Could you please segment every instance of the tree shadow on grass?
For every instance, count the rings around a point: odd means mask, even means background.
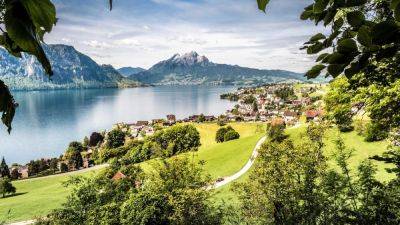
[[[16,193],[11,195],[7,195],[3,197],[1,195],[0,199],[4,199],[18,196],[23,195],[29,193],[27,192],[19,192],[21,193]]]

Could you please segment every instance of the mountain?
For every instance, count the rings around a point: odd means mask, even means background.
[[[303,74],[282,70],[264,70],[242,67],[235,65],[219,64],[211,62],[207,57],[201,56],[197,53],[193,51],[182,55],[176,54],[166,60],[160,62],[151,67],[149,70],[130,75],[129,77],[142,83],[157,85],[183,85],[206,84],[219,85],[224,84],[247,85],[254,85],[266,83],[285,82],[291,82],[304,81],[305,79]]]
[[[140,67],[123,67],[118,69],[117,69],[120,74],[126,77],[130,75],[137,74],[137,73],[145,71],[146,70]]]
[[[0,79],[4,81],[12,90],[28,90],[51,89],[78,88],[128,87],[139,86],[138,82],[125,78],[115,69],[110,65],[99,65],[89,57],[81,53],[71,46],[63,45],[43,45],[44,49],[52,65],[54,73],[50,80],[45,73],[42,67],[34,56],[24,54],[21,59],[10,55],[5,49],[0,48]]]

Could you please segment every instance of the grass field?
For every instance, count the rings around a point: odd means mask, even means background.
[[[214,179],[230,175],[241,169],[245,164],[249,158],[256,143],[263,135],[265,127],[259,124],[253,123],[236,123],[230,124],[241,135],[240,139],[224,143],[216,143],[214,139],[216,131],[220,126],[210,123],[203,124],[195,124],[201,135],[201,146],[198,152],[194,153],[189,153],[189,156],[193,156],[195,160],[206,160],[205,169]],[[37,216],[41,216],[60,206],[65,200],[69,193],[69,189],[63,186],[62,182],[67,180],[70,174],[21,181],[17,181],[13,183],[17,190],[17,196],[1,199],[0,197],[0,221],[7,217],[7,221],[15,221],[28,220]],[[92,176],[94,172],[83,173],[86,176]],[[151,166],[151,163],[143,163],[147,167]],[[229,196],[229,188],[227,193]],[[9,214],[7,212],[11,210]]]
[[[362,137],[356,134],[356,132],[340,133],[336,128],[332,128],[327,131],[324,141],[325,145],[324,150],[326,156],[330,158],[329,162],[329,166],[335,167],[335,163],[332,157],[335,150],[335,146],[334,141],[340,136],[344,141],[346,146],[354,150],[353,155],[349,161],[350,166],[354,172],[355,171],[360,162],[365,159],[374,155],[378,155],[383,153],[386,149],[388,143],[385,141],[369,143],[364,141]],[[213,197],[213,201],[218,203],[223,201],[226,203],[236,205],[238,204],[238,199],[236,195],[232,190],[232,187],[238,182],[245,182],[249,176],[249,172],[235,182],[227,185],[215,191]],[[388,174],[384,169],[388,167],[386,164],[379,162],[373,161],[376,166],[378,170],[376,176],[376,178],[382,181],[386,181],[394,177],[392,174]],[[301,135],[299,135],[307,129],[304,125],[297,128],[289,129],[288,128],[286,132],[296,141],[301,139]]]

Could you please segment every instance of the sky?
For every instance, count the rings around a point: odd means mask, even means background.
[[[89,56],[101,64],[110,64],[117,68],[127,66],[148,68],[160,61],[169,58],[176,53],[182,54],[187,52],[194,51],[209,58],[212,62],[229,64],[264,69],[281,69],[299,72],[305,72],[313,65],[314,57],[309,56],[299,49],[308,38],[323,29],[308,21],[301,21],[299,17],[303,8],[309,4],[311,0],[272,0],[267,10],[266,14],[257,9],[256,0],[114,0],[114,8],[110,12],[108,8],[108,0],[52,0],[56,6],[58,22],[51,33],[45,36],[45,42],[49,44],[61,44],[72,45],[79,51]]]

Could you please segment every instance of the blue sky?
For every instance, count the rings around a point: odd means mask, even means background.
[[[306,71],[313,63],[313,57],[308,56],[298,48],[314,33],[320,31],[322,27],[316,27],[310,22],[305,22],[298,19],[303,8],[309,4],[310,0],[272,0],[265,14],[257,9],[256,0],[115,0],[114,9],[110,12],[107,5],[108,0],[53,0],[56,6],[59,20],[52,33],[46,36],[45,41],[52,44],[57,43],[72,45],[77,49],[91,57],[99,63],[111,64],[116,67],[129,66],[137,66],[148,68],[157,62],[166,59],[176,53],[185,53],[193,50],[215,62],[267,69],[285,69],[300,72]]]

